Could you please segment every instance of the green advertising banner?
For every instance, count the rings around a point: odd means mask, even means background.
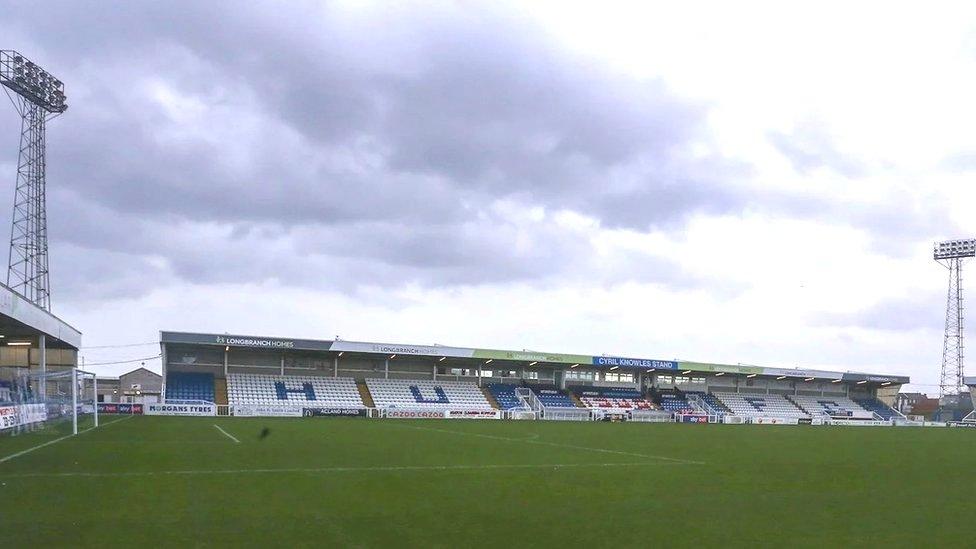
[[[587,355],[561,354],[529,351],[509,351],[485,349],[475,349],[472,357],[482,359],[509,360],[514,361],[537,362],[590,365],[594,357]]]
[[[764,370],[762,367],[719,364],[707,363],[689,362],[679,361],[678,366],[678,370],[691,370],[694,372],[719,372],[745,374],[762,374]]]

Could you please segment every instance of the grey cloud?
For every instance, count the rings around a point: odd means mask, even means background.
[[[903,258],[915,253],[920,242],[931,242],[949,235],[958,234],[959,230],[949,214],[949,204],[925,195],[921,198],[896,184],[891,184],[885,194],[876,194],[865,197],[828,199],[812,191],[801,191],[789,193],[758,192],[749,197],[746,208],[762,212],[785,212],[800,219],[810,219],[833,225],[844,225],[863,230],[870,240],[873,251],[890,257]]]
[[[821,125],[812,121],[806,121],[789,133],[771,132],[768,137],[770,141],[783,155],[787,157],[798,172],[806,174],[821,168],[825,168],[845,176],[854,178],[864,175],[867,171],[866,165],[837,148],[834,141]]]
[[[19,6],[7,24],[42,43],[40,62],[68,82],[71,110],[51,128],[52,235],[71,245],[142,260],[162,257],[174,277],[198,283],[283,278],[289,283],[313,284],[318,268],[329,274],[326,286],[368,283],[472,284],[532,280],[579,271],[574,264],[592,253],[587,242],[540,223],[523,229],[487,211],[499,199],[598,216],[604,225],[637,228],[675,226],[696,210],[733,211],[738,199],[714,173],[697,178],[687,149],[701,140],[705,108],[673,98],[659,81],[639,81],[579,60],[554,45],[534,25],[484,10],[475,17],[450,7],[432,15],[413,8],[367,21],[312,4],[290,5],[288,11],[259,4],[186,3],[181,6],[126,2],[96,9],[69,2],[37,14],[30,6]],[[662,283],[686,284],[689,279],[664,267],[643,271],[635,265],[629,271]],[[176,107],[160,101],[158,88],[175,95]],[[197,226],[196,237],[177,234],[179,226]],[[389,33],[368,32],[372,27],[388,27]]]
[[[442,287],[519,282],[544,286],[553,280],[601,285],[628,281],[651,282],[679,288],[697,287],[705,280],[684,272],[667,259],[642,252],[619,253],[608,263],[594,261],[588,235],[582,230],[563,230],[550,219],[529,220],[502,212],[491,212],[459,224],[433,222],[418,228],[391,221],[376,221],[334,225],[310,224],[285,228],[275,224],[240,223],[235,225],[191,222],[176,220],[139,220],[139,214],[130,214],[111,223],[99,223],[110,210],[81,204],[90,215],[56,223],[68,256],[55,255],[53,266],[55,285],[74,292],[89,283],[99,288],[85,297],[111,295],[106,289],[115,281],[124,287],[119,295],[127,293],[130,283],[144,282],[146,289],[183,279],[203,284],[262,283],[269,282],[301,287],[324,288],[355,294],[372,287],[393,287],[411,284]],[[89,249],[91,265],[76,270],[71,264],[86,259],[78,250]]]
[[[812,325],[823,326],[852,327],[881,330],[896,331],[929,330],[942,330],[944,323],[945,295],[917,293],[883,301],[859,311],[848,313],[821,313],[810,318]]]
[[[413,197],[426,206],[446,194],[425,185],[421,173],[446,182],[448,199],[481,202],[518,193],[546,205],[587,210],[606,187],[630,203],[641,200],[646,213],[631,226],[642,228],[670,223],[705,205],[735,209],[735,202],[723,202],[697,188],[717,189],[725,180],[714,175],[698,181],[689,177],[687,146],[701,136],[705,109],[676,99],[657,81],[638,81],[583,62],[556,48],[535,26],[483,10],[476,19],[454,11],[444,18],[406,10],[379,22],[401,30],[394,39],[414,38],[415,42],[398,44],[382,33],[365,34],[362,28],[339,17],[320,17],[316,9],[272,10],[254,6],[225,13],[213,4],[163,12],[139,3],[144,10],[118,9],[96,23],[130,30],[118,40],[131,43],[127,58],[78,36],[58,42],[72,47],[50,53],[68,60],[87,54],[106,63],[98,95],[116,103],[122,111],[94,126],[76,118],[74,125],[94,140],[70,136],[83,147],[67,159],[75,164],[95,163],[100,173],[137,176],[154,196],[153,207],[180,209],[196,215],[220,215],[216,210],[192,211],[194,205],[207,206],[212,195],[220,193],[226,215],[280,217],[282,207],[307,216],[341,217],[354,211],[340,200],[359,204],[368,196],[372,203],[362,214],[404,215],[399,205]],[[269,133],[253,153],[264,158],[246,180],[235,181],[220,169],[221,143],[187,141],[161,148],[157,139],[159,115],[156,105],[131,101],[113,88],[120,79],[138,83],[140,77],[162,79],[180,92],[209,103],[236,84],[231,93],[253,95],[254,105],[241,105],[299,132],[310,142],[291,148],[278,142],[282,130],[271,124],[255,130]],[[55,17],[30,23],[58,36],[87,33],[86,19],[102,16],[90,10],[74,14],[70,3]],[[349,162],[322,162],[306,149],[378,157],[371,169],[349,169]],[[127,205],[138,202],[114,177],[95,187],[104,199]],[[128,144],[141,158],[120,160],[98,136],[134,137]],[[643,198],[659,189],[679,198],[683,208],[654,207],[661,202]],[[257,212],[248,197],[266,191],[268,206]],[[620,220],[598,204],[588,212],[618,224]],[[312,36],[298,22],[311,20],[324,27]],[[396,50],[403,65],[375,59]],[[172,188],[184,201],[160,195]],[[298,196],[302,208],[281,202]],[[179,167],[175,173],[157,170],[162,165]],[[405,185],[391,185],[388,179],[401,179]],[[672,171],[685,176],[677,185]],[[206,184],[186,185],[187,178]]]
[[[281,279],[284,283],[349,288],[364,284],[481,284],[568,279],[582,272],[600,282],[638,279],[682,288],[702,281],[646,253],[627,255],[611,276],[585,267],[594,249],[576,234],[544,223],[521,226],[490,211],[498,201],[588,214],[609,228],[678,230],[695,214],[727,215],[752,208],[834,220],[838,206],[793,195],[772,196],[750,184],[750,166],[711,153],[705,125],[708,106],[677,99],[660,81],[626,77],[562,49],[534,24],[487,8],[406,6],[363,15],[316,3],[194,2],[159,3],[126,1],[91,5],[72,2],[13,5],[0,31],[33,37],[38,51],[26,53],[66,81],[71,109],[51,126],[49,146],[51,236],[76,249],[93,249],[93,256],[132,260],[134,276],[118,272],[122,287],[181,281],[215,283]],[[814,137],[801,139],[796,161],[807,167],[837,152]],[[79,289],[83,269],[59,269],[53,257],[54,276],[64,287]],[[884,210],[877,221],[920,229]],[[11,165],[14,146],[1,146],[0,165]],[[13,127],[13,114],[0,112],[2,127]],[[851,214],[852,224],[874,224]]]

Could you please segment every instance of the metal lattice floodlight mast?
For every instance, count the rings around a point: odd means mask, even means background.
[[[67,110],[63,83],[15,51],[0,49],[0,83],[22,118],[21,134],[8,266],[7,285],[45,310],[50,310],[50,295],[46,214],[45,149],[45,125],[48,120]]]
[[[935,244],[933,258],[948,269],[949,273],[942,366],[940,380],[940,397],[959,394],[965,391],[964,366],[964,316],[962,274],[962,263],[964,259],[976,257],[976,239],[939,242]]]

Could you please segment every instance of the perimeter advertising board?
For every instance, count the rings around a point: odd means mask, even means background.
[[[233,405],[233,415],[243,417],[302,417],[302,411],[301,407],[254,405]]]
[[[302,408],[301,415],[305,417],[366,417],[366,409],[342,408],[317,407],[315,408]]]
[[[187,405],[179,404],[148,404],[144,406],[144,415],[190,416],[216,416],[216,406],[204,404]]]
[[[389,418],[412,419],[500,419],[502,414],[498,411],[488,410],[416,410],[390,409],[385,411],[385,417]]]
[[[47,412],[46,405],[42,404],[24,404],[0,407],[0,430],[41,422],[47,420]]]
[[[795,424],[799,423],[797,419],[789,420],[784,418],[762,417],[755,417],[751,419],[750,423],[754,424],[769,425],[778,425]]]
[[[444,417],[451,419],[499,419],[500,415],[499,411],[477,410],[464,411],[460,410],[451,410],[444,413]]]
[[[389,418],[412,419],[440,419],[444,418],[444,412],[439,410],[385,410],[385,417]]]
[[[115,403],[97,403],[99,413],[116,414],[132,414],[136,415],[143,414],[143,404]]]
[[[708,422],[708,416],[704,414],[679,414],[675,417],[677,417],[680,423],[707,424]]]

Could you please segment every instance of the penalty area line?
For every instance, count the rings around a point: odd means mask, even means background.
[[[70,434],[58,438],[15,453],[4,457],[0,459],[0,463],[3,463],[59,442],[75,436],[76,435]],[[102,427],[128,419],[136,416],[128,416],[104,423],[105,424],[99,426]],[[79,435],[90,431],[96,428],[95,426],[79,431]]]
[[[521,464],[441,465],[350,467],[290,468],[269,468],[247,469],[146,471],[124,472],[76,472],[54,473],[29,473],[10,475],[0,475],[0,479],[6,480],[45,477],[129,477],[152,476],[211,475],[265,474],[346,473],[399,472],[422,472],[500,470],[589,468],[679,466],[690,464],[675,462],[628,462],[626,463],[582,463],[560,464]]]
[[[213,426],[223,434],[229,438],[234,442],[239,444],[241,441],[229,433],[219,426],[215,424]]]

